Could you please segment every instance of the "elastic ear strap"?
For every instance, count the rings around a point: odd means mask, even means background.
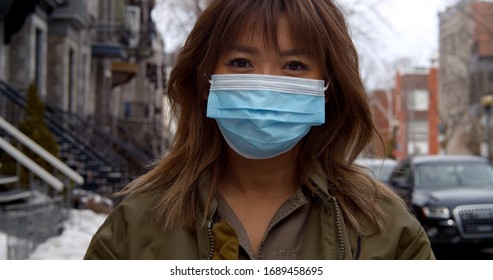
[[[330,81],[326,83],[328,84],[326,86],[325,85],[323,90],[325,91],[329,88],[330,82]]]

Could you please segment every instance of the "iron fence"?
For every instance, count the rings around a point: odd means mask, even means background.
[[[16,260],[28,259],[30,255],[38,245],[44,242],[49,238],[59,235],[63,230],[63,222],[67,219],[69,214],[64,201],[62,197],[57,197],[48,201],[40,202],[32,202],[8,205],[0,208],[0,230],[7,234],[7,259]]]

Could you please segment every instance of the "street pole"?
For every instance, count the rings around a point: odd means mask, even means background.
[[[492,159],[491,146],[491,109],[493,102],[493,95],[489,94],[490,95],[486,95],[481,98],[481,103],[484,107],[486,120],[485,122],[486,130],[486,142],[487,158],[490,163],[491,163]]]
[[[487,143],[487,157],[489,162],[491,163],[491,127],[490,123],[491,115],[491,105],[486,105],[488,106],[485,106],[486,119],[486,123]]]

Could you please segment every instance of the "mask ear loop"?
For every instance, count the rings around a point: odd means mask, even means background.
[[[323,89],[325,102],[327,102],[329,99],[329,95],[325,93],[329,87],[330,83],[330,81],[328,82],[327,83],[326,87],[325,85]]]

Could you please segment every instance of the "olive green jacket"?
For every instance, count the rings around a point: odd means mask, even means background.
[[[166,232],[157,229],[150,217],[150,211],[156,198],[152,193],[144,194],[134,195],[124,200],[107,219],[93,237],[85,255],[84,259],[167,259],[182,260],[205,259],[235,259],[238,255],[238,241],[234,231],[224,222],[213,223],[212,218],[217,207],[213,202],[207,221],[198,223],[195,232],[178,227]],[[399,201],[382,201],[381,206],[388,215],[385,228],[379,233],[369,236],[361,236],[345,225],[336,200],[328,194],[327,185],[319,176],[313,175],[312,180],[327,194],[328,200],[315,199],[306,225],[301,255],[301,259],[382,259],[386,260],[395,259],[435,259],[428,238],[419,223]]]

